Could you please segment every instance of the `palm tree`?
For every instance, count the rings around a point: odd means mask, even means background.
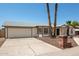
[[[66,24],[70,26],[71,26],[71,22],[73,21],[68,20],[70,21],[66,21]]]
[[[79,26],[79,22],[77,21],[72,21],[71,26],[75,27],[78,26]]]
[[[48,20],[49,30],[49,36],[52,37],[52,29],[51,24],[50,15],[49,4],[47,2],[46,4],[48,16]]]
[[[66,21],[66,25],[74,27],[79,26],[79,22],[77,21]]]
[[[55,6],[55,11],[54,18],[55,16],[54,21],[54,37],[56,37],[56,29],[57,19],[57,15],[58,3],[56,3]]]

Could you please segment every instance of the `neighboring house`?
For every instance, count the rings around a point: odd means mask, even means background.
[[[69,36],[71,36],[75,35],[74,30],[74,28],[70,26],[65,25],[61,25],[63,26],[60,26],[60,35],[63,36],[63,35],[67,36],[69,33]]]
[[[79,35],[79,26],[76,26],[74,30],[75,34],[75,35]]]
[[[68,28],[69,26],[69,33],[68,31],[70,37],[71,36],[75,36],[79,35],[79,26],[74,27],[70,26],[63,25],[59,28],[62,28],[62,31],[60,31],[60,35],[67,35]]]

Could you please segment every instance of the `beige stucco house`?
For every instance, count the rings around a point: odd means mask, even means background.
[[[49,34],[49,30],[47,26],[4,26],[5,28],[5,38],[21,38],[19,37],[23,38],[24,36],[24,38],[29,37],[33,37],[44,36],[48,36]]]
[[[8,25],[4,25],[4,30],[5,28],[4,32],[5,30],[5,38],[21,38],[34,37],[38,37],[49,36],[49,27],[46,25],[41,25],[27,26],[20,26]],[[63,36],[63,35],[67,36],[67,31],[71,37],[72,36],[78,34],[79,30],[78,32],[79,28],[76,29],[72,27],[69,27],[69,33],[68,30],[67,26],[63,25],[61,26],[57,26],[56,31],[56,35],[59,36]],[[53,34],[53,26],[52,28],[52,36]]]
[[[49,27],[47,25],[43,25],[33,26],[18,26],[6,25],[8,26],[4,26],[5,30],[5,38],[20,38],[33,37],[38,37],[49,36]],[[59,27],[57,27],[57,31],[56,32],[58,36],[59,34]],[[53,35],[53,30],[52,33]]]

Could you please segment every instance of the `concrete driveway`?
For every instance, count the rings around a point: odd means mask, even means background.
[[[62,49],[60,49],[56,47],[46,43],[42,41],[35,38],[19,38],[17,39],[6,39],[6,40],[0,49],[0,55],[8,56],[12,56],[10,55],[15,56],[13,55],[18,56],[25,56],[23,55],[30,56],[39,55],[48,53],[60,51]]]

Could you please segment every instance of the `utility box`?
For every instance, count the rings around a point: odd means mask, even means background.
[[[42,34],[39,34],[39,37],[42,37]]]

